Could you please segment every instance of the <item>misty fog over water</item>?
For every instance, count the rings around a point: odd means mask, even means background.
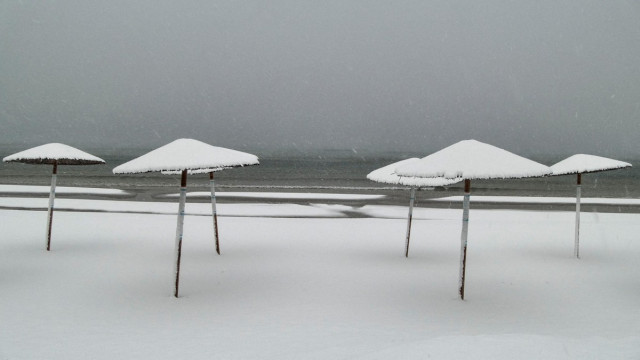
[[[580,152],[619,158],[640,157],[636,134],[640,133],[640,2],[592,0],[518,2],[497,0],[481,1],[338,1],[306,2],[282,0],[229,2],[219,1],[8,1],[0,4],[0,144],[19,149],[54,141],[113,155],[122,149],[158,147],[180,137],[191,137],[214,145],[265,154],[281,151],[313,155],[315,150],[332,149],[387,153],[403,152],[423,156],[463,139],[477,139],[526,156],[569,155]]]
[[[141,0],[134,2],[65,1],[45,2],[5,1],[0,4],[0,145],[2,156],[49,142],[63,142],[106,159],[107,166],[61,167],[60,185],[130,188],[169,188],[177,184],[175,177],[153,174],[123,177],[110,174],[113,167],[183,136],[258,155],[261,166],[224,171],[217,175],[221,189],[291,187],[366,189],[386,187],[364,178],[369,171],[408,157],[422,157],[463,139],[477,139],[550,165],[578,152],[606,156],[637,164],[640,106],[640,2],[632,1],[515,2],[511,1],[410,1],[379,2],[347,1],[304,2],[283,0],[228,2],[199,0],[179,2]],[[476,191],[506,194],[571,196],[574,192],[572,177],[477,183]],[[637,168],[585,176],[585,191],[593,196],[640,197]],[[0,183],[48,185],[51,170],[46,166],[0,164]],[[195,188],[208,185],[203,175],[189,180]]]

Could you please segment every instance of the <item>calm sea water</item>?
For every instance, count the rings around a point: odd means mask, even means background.
[[[260,157],[261,165],[227,170],[216,173],[216,184],[221,191],[302,191],[325,192],[353,192],[390,191],[395,187],[370,181],[365,178],[369,171],[417,154],[362,154],[351,151],[329,151],[325,150],[291,154],[268,154]],[[59,166],[58,186],[70,186],[133,189],[151,189],[173,191],[179,183],[179,175],[146,174],[122,176],[112,174],[113,168],[146,152],[142,150],[104,153],[93,152],[107,161],[107,165],[83,166]],[[575,175],[532,179],[489,181],[473,181],[473,193],[477,195],[560,196],[573,196],[575,192]],[[640,168],[635,168],[583,175],[583,197],[607,197],[640,198]],[[50,185],[51,166],[0,163],[0,184]],[[205,189],[208,185],[208,175],[189,176],[189,187],[193,189]],[[430,197],[459,194],[461,187],[459,183],[448,188],[437,188]],[[550,156],[546,158],[534,158],[534,160],[547,164],[555,163],[566,156]],[[633,164],[640,164],[637,159],[622,159]]]

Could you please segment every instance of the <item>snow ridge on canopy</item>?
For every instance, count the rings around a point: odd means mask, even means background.
[[[470,180],[477,179],[499,179],[533,177],[549,175],[552,171],[549,167],[494,146],[474,140],[464,140],[438,151],[415,162],[399,166],[395,169],[396,175],[405,176],[435,178],[440,177],[451,179],[457,178]]]
[[[52,164],[56,163],[59,165],[81,165],[104,164],[105,160],[70,146],[58,143],[50,143],[22,151],[3,158],[3,162],[17,162],[33,164]]]
[[[172,142],[121,165],[113,169],[114,174],[125,174],[154,172],[211,169],[237,167],[259,164],[258,157],[251,154],[220,147],[216,147],[194,139],[179,139]]]
[[[629,163],[599,156],[584,154],[576,154],[551,166],[552,171],[552,175],[563,175],[583,173],[597,172],[618,169],[627,168],[633,166]]]
[[[396,185],[402,185],[414,187],[425,187],[444,186],[456,183],[463,180],[459,178],[457,179],[435,178],[405,177],[398,176],[395,172],[395,169],[399,166],[411,163],[420,160],[417,158],[411,158],[396,162],[373,171],[367,175],[367,179],[378,182]]]

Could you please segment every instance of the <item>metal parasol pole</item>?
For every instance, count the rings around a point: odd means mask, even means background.
[[[577,174],[576,198],[576,211],[575,234],[575,239],[574,254],[576,258],[580,259],[579,252],[579,241],[580,219],[580,212],[581,190],[581,173]]]
[[[50,251],[50,247],[52,226],[52,222],[54,207],[55,192],[57,179],[57,161],[54,161],[50,192],[48,207],[47,226],[46,251]]]
[[[212,211],[213,217],[214,234],[216,246],[216,251],[220,256],[220,251],[218,231],[217,214],[216,203],[215,188],[214,175],[214,171],[209,173],[210,178],[211,196]]]
[[[464,187],[463,219],[462,226],[461,243],[460,266],[459,291],[460,296],[462,300],[464,300],[465,280],[466,262],[467,244],[468,224],[469,218],[470,196],[470,180],[466,179]]]
[[[413,209],[415,197],[416,190],[415,186],[411,188],[410,203],[409,207],[408,220],[406,238],[405,257],[408,257],[409,247],[412,218]]]
[[[181,185],[180,192],[179,209],[177,223],[176,237],[175,250],[176,255],[175,272],[175,291],[174,295],[177,299],[179,288],[179,281],[180,265],[183,233],[184,217],[185,213],[184,213],[186,198],[187,170],[183,170],[181,177]]]

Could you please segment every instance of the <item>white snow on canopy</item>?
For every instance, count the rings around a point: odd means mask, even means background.
[[[596,172],[625,168],[633,166],[629,163],[598,156],[583,154],[576,154],[551,166],[552,171],[552,175],[563,175]]]
[[[139,173],[152,172],[163,172],[172,171],[214,169],[218,168],[246,166],[259,164],[258,157],[251,154],[225,148],[212,146],[197,140],[189,139],[179,139],[112,169],[115,174]]]
[[[411,163],[420,160],[417,158],[411,158],[396,162],[373,171],[367,175],[367,179],[378,182],[397,185],[397,184],[402,185],[416,187],[423,187],[446,186],[461,181],[462,179],[448,179],[440,177],[438,178],[403,177],[399,176],[395,173],[395,169],[399,166]]]
[[[36,164],[51,164],[56,163],[60,165],[79,165],[104,164],[105,160],[70,146],[58,143],[50,143],[22,151],[3,158],[3,162],[18,162]]]
[[[432,178],[443,177],[449,179],[500,179],[534,177],[549,175],[552,171],[549,167],[494,146],[474,140],[464,140],[414,162],[398,166],[395,172],[401,176],[423,177]]]

